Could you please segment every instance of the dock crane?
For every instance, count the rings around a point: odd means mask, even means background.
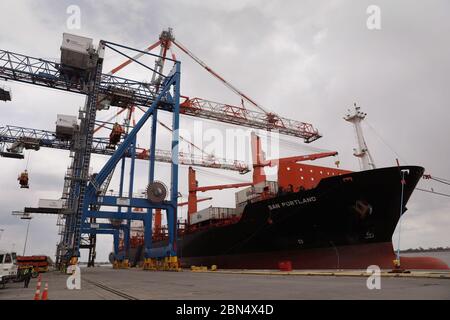
[[[92,218],[134,218],[127,214],[107,213],[89,210],[89,206],[110,205],[117,206],[120,199],[106,196],[99,200],[96,193],[108,179],[114,168],[122,158],[130,155],[132,166],[136,157],[136,135],[150,117],[156,121],[152,127],[156,128],[157,114],[160,111],[173,113],[172,151],[177,149],[179,137],[178,132],[179,114],[270,131],[276,129],[283,134],[302,138],[308,143],[320,138],[318,131],[308,124],[283,118],[267,111],[236,89],[241,98],[264,112],[249,111],[244,107],[235,107],[223,104],[214,104],[197,98],[198,103],[193,103],[194,99],[187,99],[180,105],[181,95],[176,90],[179,86],[179,62],[164,55],[169,51],[168,44],[173,42],[185,52],[186,48],[173,41],[170,31],[162,34],[158,45],[154,45],[143,51],[107,41],[101,41],[96,51],[91,44],[88,51],[92,60],[85,69],[67,64],[63,61],[59,63],[6,51],[0,49],[0,79],[15,81],[79,94],[87,96],[86,105],[82,111],[80,131],[75,139],[76,143],[73,161],[73,176],[70,185],[70,196],[67,202],[73,212],[66,221],[65,233],[62,247],[66,250],[62,255],[65,263],[72,257],[77,257],[79,253],[81,234],[116,233],[104,224],[94,224],[101,229],[94,228],[87,221]],[[97,111],[103,110],[101,102],[106,100],[119,107],[134,105],[145,108],[146,112],[130,133],[113,153],[109,161],[94,179],[89,178],[89,165],[92,152]],[[141,82],[102,73],[104,54],[105,49],[111,50],[127,58],[126,64],[136,62],[155,74],[152,83]],[[167,203],[150,205],[129,197],[129,207],[144,207],[148,209],[160,208],[168,211],[168,219],[170,239],[169,252],[148,252],[150,256],[176,256],[174,237],[175,229],[176,205],[175,198],[177,191],[178,165],[172,164],[171,200]],[[152,56],[156,58],[155,68],[144,65],[128,54],[124,50],[136,52],[140,55]],[[154,147],[156,130],[152,129],[152,145],[149,153],[150,167],[149,184],[153,183],[154,175],[154,165],[156,153]],[[164,75],[161,71],[165,61],[173,63],[174,67],[169,74]],[[160,45],[163,55],[152,55],[150,48]],[[151,248],[151,239],[146,242],[146,248]],[[237,89],[228,82],[223,82],[229,87]],[[129,185],[131,192],[133,182]],[[151,226],[147,219],[147,225]]]
[[[270,131],[276,129],[282,134],[302,138],[308,143],[321,137],[317,130],[310,124],[259,112],[249,110],[244,107],[239,107],[226,104],[213,102],[198,98],[191,98],[185,97],[180,106],[180,112],[184,115],[252,128]],[[77,83],[72,83],[61,71],[61,64],[12,52],[0,50],[0,79],[15,81],[60,90],[86,95],[86,88]],[[156,89],[155,85],[114,76],[121,69],[135,60],[130,58],[111,73],[99,75],[101,80],[99,84],[99,95],[103,97],[115,98],[119,103],[125,100],[123,95],[119,94],[118,89],[127,89],[130,94],[129,101],[136,105],[146,107],[151,98],[155,98],[156,93],[150,90]],[[157,108],[166,111],[171,112],[164,100]],[[140,56],[148,52],[138,50]],[[249,99],[247,95],[242,94],[243,99],[254,100]],[[100,98],[95,103],[100,104]],[[158,47],[153,45],[148,48]],[[170,59],[166,57],[164,60]]]

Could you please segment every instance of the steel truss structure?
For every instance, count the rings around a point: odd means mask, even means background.
[[[276,130],[282,134],[302,138],[307,143],[313,142],[321,137],[318,131],[310,124],[281,117],[272,113],[267,113],[249,110],[242,106],[236,106],[219,103],[198,98],[186,99],[181,105],[181,114],[241,126],[265,130]],[[8,79],[87,95],[89,89],[84,82],[69,77],[61,73],[61,64],[6,51],[0,50],[0,78]],[[125,54],[128,60],[111,73],[102,75],[98,89],[100,94],[113,97],[126,92],[130,95],[128,104],[146,106],[158,96],[158,82],[144,83],[118,77],[113,75],[117,70],[137,60]],[[172,38],[173,42],[196,61],[201,61]],[[171,107],[166,105],[164,96],[157,108],[168,111]],[[138,58],[149,52],[135,49]],[[161,44],[161,40],[147,49],[153,49]],[[242,94],[246,99],[254,104],[253,100]],[[164,56],[160,56],[161,61],[168,59]],[[112,44],[122,48],[127,48],[117,44]],[[152,71],[156,70],[146,67]],[[214,71],[212,75],[217,75]],[[218,78],[223,81],[223,77]],[[206,69],[211,72],[210,68]],[[158,74],[158,71],[153,74]]]
[[[73,140],[58,139],[55,132],[8,125],[0,128],[0,153],[6,157],[17,158],[22,158],[21,149],[31,150],[38,150],[42,147],[47,148],[65,150],[73,150]],[[185,153],[179,151],[179,164],[181,165],[220,169],[240,172],[245,173],[249,171],[249,165],[243,161],[231,160]],[[115,149],[110,149],[110,143],[109,138],[98,137],[94,137],[91,152],[95,154],[109,156],[114,155]],[[172,163],[172,158],[171,151],[165,150],[155,149],[155,162]],[[136,158],[139,160],[150,160],[150,155],[148,150],[138,148]],[[127,153],[126,155],[129,159],[132,155]]]

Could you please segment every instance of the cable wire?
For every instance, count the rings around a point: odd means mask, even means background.
[[[395,151],[395,150],[374,128],[375,127],[371,126],[369,122],[368,122],[366,118],[363,122],[363,124],[364,122],[367,126],[381,141],[382,142],[396,155],[396,157],[405,163],[409,163],[403,157],[399,155],[397,151]]]
[[[29,168],[29,164],[31,156],[31,149],[28,153],[27,162],[25,170],[28,171],[29,171],[28,168]]]
[[[446,185],[450,185],[450,182],[446,182],[448,181],[446,179],[442,179],[435,177],[432,176],[431,179],[438,182]]]
[[[442,196],[447,197],[449,197],[450,199],[450,194],[446,194],[432,191],[424,189],[418,188],[415,189],[422,192],[424,192],[429,193]]]
[[[449,182],[450,184],[450,180],[449,179],[441,178],[433,176],[433,178],[445,181],[445,182]]]

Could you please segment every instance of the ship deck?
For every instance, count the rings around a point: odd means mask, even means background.
[[[270,300],[348,299],[450,299],[450,272],[414,272],[410,274],[399,275],[382,273],[381,290],[367,290],[367,274],[360,270],[332,271],[328,270],[302,271],[288,273],[271,270],[221,270],[214,272],[194,272],[187,270],[180,272],[160,272],[144,271],[140,269],[116,270],[106,267],[82,268],[82,289],[70,291],[66,287],[67,275],[57,272],[50,272],[42,275],[42,289],[47,281],[49,288],[49,300],[200,300]],[[0,300],[32,300],[35,292],[37,280],[33,278],[28,289],[23,289],[23,283],[8,283],[5,289],[0,289]]]

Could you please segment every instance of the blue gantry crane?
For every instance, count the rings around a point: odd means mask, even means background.
[[[119,231],[113,223],[100,224],[87,222],[92,218],[98,218],[114,220],[127,220],[125,229],[129,230],[131,220],[143,220],[145,233],[145,248],[146,266],[151,267],[155,264],[153,259],[168,258],[168,268],[178,268],[176,245],[176,231],[178,196],[178,161],[174,156],[178,155],[179,133],[179,120],[180,110],[179,106],[180,92],[180,62],[173,61],[175,65],[171,72],[163,78],[160,91],[144,115],[128,135],[95,178],[87,186],[81,208],[81,219],[76,223],[82,234],[113,234],[118,241]],[[174,157],[171,166],[170,200],[165,199],[167,191],[164,185],[159,182],[155,182],[155,155],[158,111],[157,106],[163,99],[167,106],[171,106],[173,117],[172,126],[173,130],[171,148]],[[147,199],[133,198],[135,160],[137,135],[144,125],[152,117],[152,124],[149,177],[148,178]],[[121,188],[119,197],[107,196],[98,197],[98,191],[109,175],[126,155],[131,150],[131,160],[128,198],[123,198],[123,170],[121,176]],[[163,209],[167,214],[169,240],[167,246],[163,248],[152,248],[152,209]],[[92,210],[92,206],[99,206],[116,207],[120,210],[108,212]],[[131,208],[141,208],[147,210],[147,214],[140,215],[132,214]],[[127,247],[129,236],[125,236],[125,247]],[[75,243],[75,249],[79,250],[79,245]],[[125,213],[121,212],[122,207],[126,209]],[[110,44],[104,44],[111,48]],[[124,260],[122,256],[118,260]]]
[[[120,161],[126,157],[131,157],[130,177],[134,175],[134,162],[136,158],[136,146],[137,134],[150,117],[154,125],[157,118],[158,108],[173,113],[173,130],[171,147],[172,159],[176,160],[178,153],[180,62],[169,59],[175,65],[168,75],[159,74],[161,82],[157,84],[150,84],[102,74],[104,51],[109,49],[130,59],[126,52],[141,51],[129,47],[102,40],[95,51],[91,40],[79,37],[86,46],[86,50],[82,53],[63,47],[61,63],[57,63],[4,51],[0,51],[0,78],[83,94],[87,96],[85,108],[82,112],[80,126],[73,148],[74,154],[67,205],[70,213],[66,215],[65,230],[60,246],[60,264],[65,266],[71,259],[73,263],[77,260],[82,243],[82,235],[103,234],[113,234],[116,239],[119,230],[111,224],[96,223],[96,219],[121,220],[130,220],[143,217],[129,214],[130,207],[147,209],[144,220],[146,232],[146,258],[150,259],[170,257],[172,267],[176,261],[176,251],[175,236],[178,188],[178,161],[171,161],[170,199],[157,202],[147,199],[132,199],[132,191],[127,198],[110,196],[98,197],[102,186]],[[96,141],[93,135],[100,94],[118,101],[148,108],[144,115],[113,154],[103,169],[93,178],[89,176],[89,167],[92,150]],[[169,241],[166,248],[155,250],[151,247],[151,212],[156,208],[166,210],[169,229]],[[154,171],[155,167],[156,135],[157,126],[153,125],[150,138],[151,144],[149,167],[149,186],[148,191],[155,190]],[[101,204],[119,208],[117,212],[103,212],[95,211]],[[136,60],[136,63],[153,72],[157,71]],[[133,179],[130,179],[129,190],[133,190]],[[145,54],[160,59],[157,55],[146,52]],[[65,54],[72,55],[72,59],[64,59]],[[71,41],[71,35],[64,35],[65,39]],[[121,208],[127,208],[128,212],[121,212]],[[121,190],[123,193],[123,179],[121,179]]]

